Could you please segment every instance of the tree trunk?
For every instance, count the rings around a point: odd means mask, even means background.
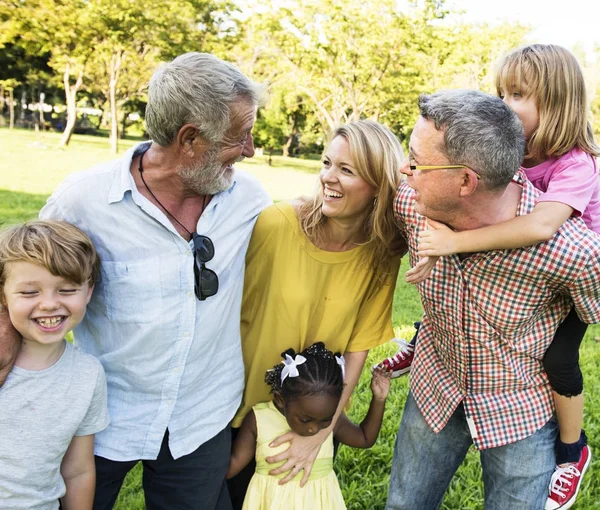
[[[110,68],[109,70],[110,74],[109,91],[111,114],[111,123],[110,144],[112,153],[117,154],[118,152],[118,116],[116,92],[122,60],[122,51],[113,53],[111,57]]]
[[[100,129],[103,122],[104,116],[104,105],[100,105],[102,106],[99,108],[101,113],[100,114],[97,122],[96,129]]]
[[[289,157],[290,155],[290,148],[292,144],[294,136],[293,134],[290,134],[282,148],[284,158],[285,157]]]
[[[39,110],[39,118],[40,126],[43,131],[45,131],[45,125],[44,112],[43,108],[44,104],[41,98],[40,97]]]
[[[127,122],[128,115],[127,113],[123,113],[122,117],[121,126],[121,130],[120,137],[121,139],[125,139],[126,134]]]
[[[282,149],[284,157],[292,157],[294,156],[293,152],[296,147],[297,135],[299,134],[297,114],[292,114],[291,122],[289,127],[290,131],[287,139]]]
[[[10,88],[9,91],[9,129],[14,129],[14,119],[15,115],[14,108],[14,92],[12,88]]]
[[[63,81],[67,106],[67,122],[59,144],[61,147],[66,146],[69,144],[76,122],[76,97],[78,91],[82,85],[83,77],[83,69],[80,70],[75,84],[70,85],[70,64],[67,62],[63,76]]]

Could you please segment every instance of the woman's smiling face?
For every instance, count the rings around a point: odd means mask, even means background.
[[[365,221],[372,209],[377,192],[375,188],[366,182],[358,173],[351,156],[349,143],[344,136],[337,136],[331,142],[323,158],[323,165],[320,174],[320,178],[323,189],[323,199],[322,212],[327,218],[360,220]]]

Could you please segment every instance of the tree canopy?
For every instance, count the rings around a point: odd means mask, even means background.
[[[14,79],[13,93],[47,89],[54,103],[62,102],[68,111],[63,143],[67,143],[78,117],[81,101],[92,102],[104,111],[102,121],[110,120],[111,143],[116,152],[119,131],[127,116],[137,108],[143,113],[147,82],[156,65],[186,51],[210,51],[238,65],[249,76],[268,85],[271,99],[259,116],[256,131],[257,145],[291,155],[313,150],[336,125],[359,118],[371,118],[389,125],[401,139],[408,135],[416,117],[417,95],[443,88],[468,87],[491,91],[494,60],[510,49],[523,43],[530,28],[519,25],[475,25],[456,21],[445,0],[364,0],[355,3],[342,0],[252,0],[237,4],[223,0],[176,0],[147,4],[124,0],[0,0],[0,64],[0,80]]]

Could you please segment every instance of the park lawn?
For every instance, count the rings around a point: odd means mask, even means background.
[[[70,173],[112,159],[106,139],[87,136],[75,136],[72,145],[66,150],[57,149],[58,134],[39,134],[1,129],[0,137],[0,223],[9,224],[35,217],[46,197],[63,178]],[[392,386],[379,439],[374,447],[366,451],[342,446],[335,461],[335,467],[349,510],[374,510],[384,508],[396,432],[408,390],[408,377],[392,381]],[[284,158],[274,156],[274,167],[267,166],[265,157],[258,157],[239,166],[256,175],[265,185],[275,200],[283,200],[305,193],[310,193],[319,167],[318,162],[294,160],[288,167]],[[600,360],[596,338],[600,336],[600,326],[590,326],[581,349],[581,364],[585,379],[585,426],[593,454],[600,453]],[[477,452],[472,448],[448,489],[442,508],[447,510],[483,508],[483,489]],[[396,335],[409,339],[413,333],[412,323],[420,318],[422,310],[417,290],[404,282],[404,273],[408,266],[405,258],[402,264],[394,299],[393,320]],[[141,486],[141,464],[127,476],[115,508],[119,510],[141,510],[145,508]],[[600,506],[600,463],[594,456],[576,506],[577,510],[593,510]],[[370,371],[365,369],[354,394],[350,417],[358,423],[364,417],[370,401]],[[387,343],[371,351],[366,367],[395,352],[395,344]],[[123,146],[130,146],[134,142],[124,141]]]
[[[74,135],[68,149],[58,148],[60,133],[44,132],[36,133],[30,130],[16,130],[0,129],[0,189],[35,194],[50,194],[64,178],[71,173],[89,168],[101,162],[108,161],[114,158],[109,149],[109,142],[107,138],[95,136]],[[253,174],[263,182],[268,193],[276,200],[292,199],[300,195],[311,194],[315,184],[320,166],[319,161],[284,158],[280,156],[272,156],[272,166],[267,165],[268,156],[257,156],[239,163],[235,167]],[[121,140],[120,149],[124,151],[138,142],[130,140]]]

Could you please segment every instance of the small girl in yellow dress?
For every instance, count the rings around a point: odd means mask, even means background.
[[[300,487],[301,472],[291,481],[283,485],[278,483],[287,473],[274,476],[269,474],[270,470],[277,468],[280,464],[268,464],[265,459],[287,449],[287,444],[274,448],[269,447],[272,441],[290,430],[304,436],[311,436],[330,425],[336,411],[344,386],[344,358],[327,350],[322,342],[317,342],[298,354],[291,348],[282,354],[284,361],[266,372],[265,382],[272,387],[273,401],[257,404],[246,416],[233,445],[227,477],[231,478],[239,472],[255,457],[257,466],[244,500],[243,510],[341,510],[346,508],[333,467],[333,436],[342,444],[360,448],[369,448],[375,443],[382,423],[385,403],[390,387],[390,372],[381,368],[374,370],[371,386],[373,395],[367,415],[359,426],[354,424],[343,414],[339,418],[332,434],[322,445],[305,487]]]

